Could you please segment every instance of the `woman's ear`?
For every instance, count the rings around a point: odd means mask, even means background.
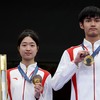
[[[39,49],[39,46],[37,46],[37,53]]]
[[[17,48],[17,49],[19,53],[19,45]]]

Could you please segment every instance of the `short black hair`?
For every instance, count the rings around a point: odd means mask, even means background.
[[[39,46],[39,38],[36,32],[31,29],[24,29],[26,30],[22,31],[23,32],[19,35],[17,43],[17,47],[20,46],[21,43],[24,38],[28,36],[32,38],[36,43],[37,46]]]
[[[100,8],[99,8],[95,6],[88,6],[86,7],[80,12],[78,17],[78,21],[83,23],[83,20],[87,17],[100,17]]]

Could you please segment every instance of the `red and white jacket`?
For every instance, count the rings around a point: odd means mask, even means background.
[[[80,45],[78,46],[74,46],[64,51],[57,69],[52,79],[52,84],[53,82],[52,86],[55,91],[59,90],[60,89],[71,79],[71,100],[100,100],[100,51],[94,58],[94,64],[90,66],[87,66],[82,62],[79,63],[78,68],[73,62],[73,60],[76,56],[79,50],[83,50],[81,46]],[[90,53],[91,55],[93,52],[92,47],[95,51],[100,45],[100,40],[96,41],[94,44],[94,48],[93,48],[91,43],[85,39],[84,40],[83,42],[85,47]]]
[[[18,67],[14,68],[12,68],[7,70],[7,74],[8,86],[8,100],[36,100],[34,96],[35,95],[34,88],[34,84],[32,83],[30,83],[23,78],[18,69]],[[52,100],[52,94],[51,79],[51,74],[47,71],[40,68],[39,69],[37,73],[38,74],[42,77],[42,84],[44,88],[42,94],[41,92],[40,96],[39,100]],[[27,71],[27,73],[26,71],[26,66],[24,64],[20,63],[20,65],[24,72],[28,74],[26,75],[29,77],[30,75],[34,70],[37,65],[37,63],[29,65]]]

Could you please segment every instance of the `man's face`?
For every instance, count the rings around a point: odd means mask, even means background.
[[[100,17],[86,17],[83,21],[83,23],[80,23],[80,28],[84,30],[86,36],[89,37],[98,37],[96,36],[100,35]]]

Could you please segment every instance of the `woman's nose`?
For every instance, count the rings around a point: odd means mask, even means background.
[[[26,49],[29,50],[30,50],[30,46],[27,45]]]

